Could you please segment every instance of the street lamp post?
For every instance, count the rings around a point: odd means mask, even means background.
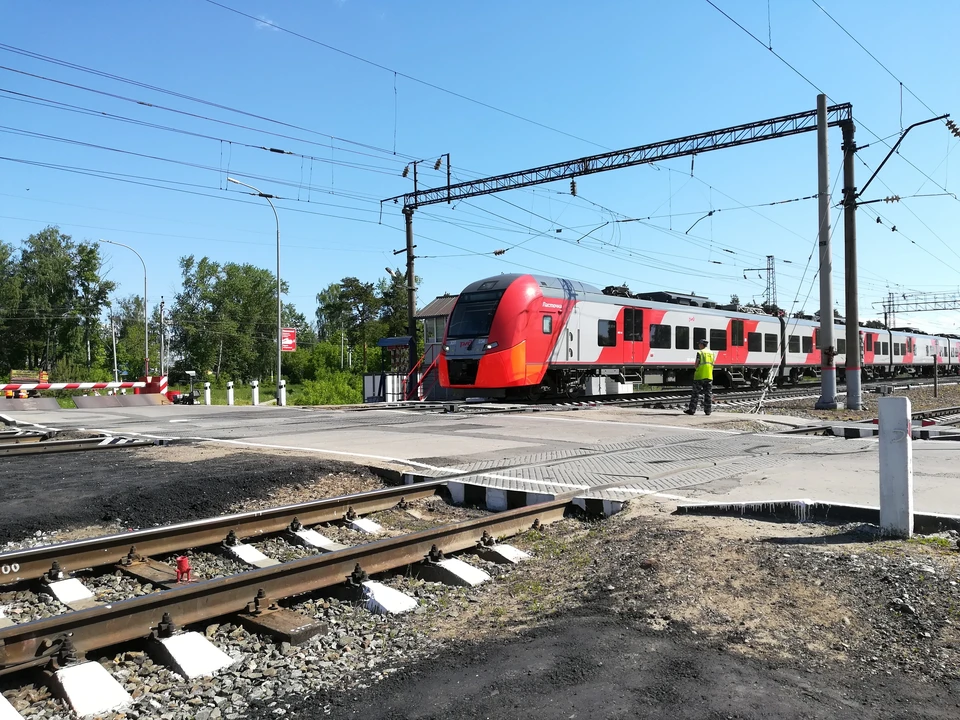
[[[276,398],[278,407],[284,405],[284,399],[281,390],[282,327],[281,281],[280,272],[280,233],[279,218],[275,207],[271,200],[274,196],[262,192],[253,186],[230,177],[227,177],[228,182],[240,185],[253,190],[256,195],[267,200],[275,216],[276,224],[277,248],[277,334],[276,338],[277,346],[276,391]]]
[[[98,242],[120,246],[132,251],[140,259],[144,272],[144,297],[143,301],[144,317],[145,344],[144,355],[144,377],[149,376],[149,341],[147,301],[147,274],[146,265],[142,257],[136,250],[129,246],[122,243],[101,238]]]

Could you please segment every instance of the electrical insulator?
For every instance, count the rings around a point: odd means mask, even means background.
[[[409,174],[409,165],[408,165],[403,169],[402,176],[402,177],[406,178]]]
[[[504,255],[506,251],[506,249],[498,249],[493,251],[493,255],[498,256]]]
[[[900,196],[896,195],[892,196],[889,196],[884,198],[884,202],[890,203],[895,202],[899,202],[900,200]]]
[[[946,125],[948,129],[955,137],[960,137],[960,129],[957,125],[953,120],[947,120]]]
[[[435,163],[434,168],[434,170],[439,170],[440,167],[442,163],[442,158],[438,158]]]
[[[571,179],[570,186],[570,193],[573,197],[577,195],[577,188],[575,179]]]

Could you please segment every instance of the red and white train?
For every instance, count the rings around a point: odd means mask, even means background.
[[[508,274],[473,282],[460,294],[448,322],[438,369],[442,387],[493,396],[519,396],[543,393],[578,394],[603,382],[685,382],[691,378],[698,341],[705,338],[716,357],[714,381],[721,386],[760,385],[773,369],[777,383],[796,382],[806,374],[817,374],[821,365],[818,321],[797,319],[619,297],[580,282],[525,274]],[[907,373],[932,374],[935,361],[946,374],[960,371],[960,338],[926,335],[917,332],[860,328],[863,374],[868,379]],[[836,365],[841,380],[847,352],[844,325],[835,323]]]

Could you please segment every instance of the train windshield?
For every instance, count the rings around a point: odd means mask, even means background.
[[[448,339],[485,337],[489,334],[497,307],[505,290],[491,290],[461,294],[458,300],[449,321],[447,335]]]

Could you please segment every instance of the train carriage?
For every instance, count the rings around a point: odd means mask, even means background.
[[[440,383],[445,387],[492,396],[533,395],[544,393],[581,394],[594,377],[617,383],[689,381],[699,340],[706,339],[716,357],[715,381],[727,387],[743,383],[757,385],[772,376],[778,383],[799,381],[805,374],[817,374],[822,361],[818,322],[717,308],[657,302],[606,292],[577,281],[523,274],[509,274],[473,282],[459,296],[449,320],[439,363]],[[859,347],[865,377],[888,376],[907,370],[918,374],[931,372],[936,358],[943,369],[957,369],[960,341],[921,334],[912,330],[877,330],[862,328]],[[835,363],[841,376],[847,353],[844,325],[834,324]]]

